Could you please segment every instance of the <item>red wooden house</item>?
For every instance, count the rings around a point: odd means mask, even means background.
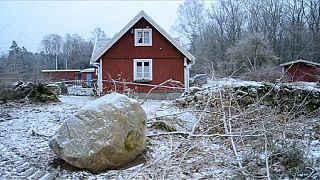
[[[195,57],[185,49],[174,39],[169,35],[152,19],[142,10],[138,15],[133,18],[115,37],[109,40],[103,40],[99,39],[96,41],[90,62],[98,68],[98,87],[100,92],[111,91],[129,88],[137,92],[147,92],[152,88],[160,84],[162,88],[156,88],[155,91],[171,91],[170,84],[161,84],[165,81],[171,79],[181,84],[183,89],[188,90],[189,84],[189,68],[195,62]]]
[[[299,59],[301,60],[291,61],[286,63],[280,64],[280,68],[281,66],[284,73],[285,71],[290,77],[292,81],[299,81],[316,82],[319,80],[320,70],[320,64],[311,61],[303,60]]]

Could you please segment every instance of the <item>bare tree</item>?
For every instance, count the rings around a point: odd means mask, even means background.
[[[62,37],[60,35],[56,34],[52,33],[54,34],[51,34],[44,36],[42,41],[41,42],[41,46],[45,54],[50,56],[53,57],[54,57],[55,61],[55,66],[54,64],[55,69],[58,69],[58,56],[61,52],[62,41]]]
[[[186,38],[187,38],[189,42],[193,52],[197,52],[194,44],[195,43],[195,39],[199,37],[201,34],[202,29],[205,22],[205,10],[204,1],[202,0],[186,0],[184,3],[179,6],[178,11],[178,23],[177,28],[180,33]]]
[[[108,38],[106,34],[100,27],[97,27],[92,31],[91,32],[93,36],[92,42],[94,43],[96,40],[101,38],[104,39]]]
[[[89,60],[92,52],[93,46],[92,42],[87,42],[77,34],[72,34],[74,35],[67,34],[65,37],[62,47],[63,56],[65,57],[65,63],[63,63],[66,67],[79,69],[84,68],[89,66]]]
[[[203,72],[207,73],[209,69],[221,74],[231,66],[227,63],[227,49],[232,49],[235,45],[238,46],[250,36],[255,37],[257,33],[263,39],[267,41],[268,45],[278,58],[272,62],[272,66],[278,66],[280,63],[290,61],[299,58],[320,62],[320,37],[319,33],[320,29],[320,0],[266,0],[262,1],[252,0],[219,0],[212,3],[210,8],[206,9],[202,1],[198,2],[188,0],[180,5],[178,12],[179,16],[177,20],[178,28],[190,42],[190,51],[196,56],[197,60],[195,65],[192,70],[196,73]],[[259,63],[252,65],[255,69],[259,67]],[[252,52],[255,48],[253,46]]]
[[[226,27],[225,31],[227,35],[227,39],[230,44],[233,45],[239,40],[241,39],[241,36],[246,16],[246,13],[243,6],[243,2],[239,0],[220,0],[219,3],[220,3],[220,7],[226,14]]]
[[[320,51],[319,53],[320,45],[320,1],[318,0],[308,0],[306,4],[307,8],[307,19],[308,29],[311,34],[312,45],[310,47],[310,54],[311,58],[319,62],[320,60]]]
[[[179,6],[178,11],[178,19],[176,20],[176,24],[175,28],[183,37],[188,43],[191,52],[194,54],[197,59],[196,63],[193,67],[193,71],[202,72],[204,71],[204,66],[206,59],[204,55],[205,52],[203,47],[204,37],[204,30],[206,22],[206,16],[205,5],[203,0],[187,0]]]
[[[284,26],[281,28],[284,28],[287,34],[287,39],[286,46],[291,48],[290,49],[290,53],[287,57],[292,60],[299,58],[303,58],[303,57],[305,50],[304,50],[306,42],[304,38],[305,34],[306,17],[305,14],[305,5],[306,5],[304,0],[290,0],[285,3],[285,7]]]
[[[204,46],[199,46],[207,49],[201,50],[202,54],[206,54],[209,63],[206,64],[206,66],[212,67],[214,71],[218,72],[220,74],[224,72],[227,67],[226,60],[226,49],[232,46],[239,40],[240,40],[244,31],[245,23],[246,12],[242,3],[238,0],[219,0],[218,2],[212,3],[210,8],[208,11],[208,22],[206,25],[204,36]]]

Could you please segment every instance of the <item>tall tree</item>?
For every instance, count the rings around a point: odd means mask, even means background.
[[[100,27],[96,27],[91,33],[93,36],[92,42],[94,43],[97,39],[104,39],[108,38],[106,34]]]
[[[205,60],[205,58],[203,55],[201,46],[203,45],[203,33],[204,29],[203,28],[205,25],[206,16],[205,12],[205,5],[203,0],[186,0],[185,2],[181,4],[178,8],[178,19],[175,21],[177,22],[175,27],[176,29],[183,37],[188,43],[191,52],[195,55],[198,60],[194,66],[193,68],[198,70],[199,71],[203,71],[203,64]]]
[[[27,51],[28,50],[24,47],[20,48],[15,40],[14,42],[13,40],[12,44],[9,49],[7,61],[3,64],[5,67],[3,72],[2,77],[5,77],[7,79],[11,79],[12,81],[25,80],[29,79],[30,77],[33,73],[32,69],[33,65],[32,58],[32,53]]]
[[[51,67],[54,67],[54,69],[58,69],[58,56],[61,52],[62,41],[62,37],[60,35],[53,33],[54,34],[49,34],[44,36],[42,42],[41,40],[41,45],[42,49],[47,56],[52,58],[49,59],[54,59],[55,64]]]
[[[87,42],[77,34],[72,34],[74,35],[67,34],[65,37],[62,47],[62,51],[65,58],[65,62],[66,68],[69,67],[69,68],[78,69],[85,68],[89,66],[89,60],[91,56],[93,45],[90,41],[88,42]]]
[[[306,5],[307,9],[307,22],[308,30],[310,34],[311,41],[312,43],[309,50],[309,54],[310,58],[311,58],[319,62],[320,62],[320,50],[319,52],[320,46],[320,1],[318,0],[308,0]]]
[[[288,0],[285,4],[285,10],[284,23],[282,28],[284,28],[286,32],[286,37],[285,41],[286,47],[290,47],[290,49],[289,53],[286,58],[289,59],[293,60],[299,58],[305,58],[306,50],[306,46],[305,46],[307,42],[305,38],[304,38],[306,34],[305,28],[306,22],[305,5],[305,0]]]
[[[192,51],[196,51],[194,44],[195,43],[195,39],[199,37],[201,34],[202,29],[205,22],[205,8],[204,1],[202,0],[186,0],[184,3],[179,6],[178,11],[178,22],[177,26],[178,32],[180,32],[189,42],[191,47],[193,48]]]

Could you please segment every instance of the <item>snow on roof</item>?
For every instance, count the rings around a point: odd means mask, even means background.
[[[104,51],[105,47],[110,43],[111,39],[100,38],[96,39],[96,40],[93,50],[92,56],[90,60],[91,63],[91,59],[94,57],[98,57],[101,52]]]
[[[69,69],[65,70],[42,70],[42,73],[49,72],[80,72],[80,69]]]
[[[191,61],[191,64],[193,64],[196,58],[188,51],[179,44],[181,43],[178,42],[173,38],[150,17],[143,11],[142,11],[132,19],[120,32],[115,35],[113,39],[108,43],[104,44],[103,48],[95,47],[94,50],[95,52],[93,53],[91,58],[90,59],[90,63],[92,64],[96,62],[106,51],[112,47],[112,45],[116,43],[128,30],[142,18],[144,18],[156,29],[172,44],[183,54]]]
[[[300,63],[310,64],[311,65],[320,66],[320,64],[318,63],[306,60],[299,59],[299,60],[292,61],[280,64],[279,66],[281,66],[281,67],[297,63],[301,62]]]
[[[95,68],[87,68],[82,70],[80,71],[82,72],[95,72]]]

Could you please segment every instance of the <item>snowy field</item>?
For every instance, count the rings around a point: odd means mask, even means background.
[[[192,109],[176,107],[169,101],[148,100],[142,105],[148,116],[148,137],[147,148],[142,158],[119,170],[112,170],[99,174],[91,174],[90,172],[72,167],[57,158],[49,148],[48,141],[55,132],[64,121],[66,119],[82,107],[92,102],[95,98],[88,96],[60,96],[61,102],[50,104],[27,104],[9,103],[0,105],[0,179],[231,179],[235,175],[238,164],[231,147],[228,139],[218,136],[195,136],[191,138],[185,138],[186,134],[171,134],[156,127],[154,122],[161,121],[174,122],[177,132],[191,132],[194,124],[198,120],[202,118],[203,112]],[[311,118],[307,123],[302,120],[293,121],[294,126],[288,125],[287,128],[297,128],[292,130],[301,132],[301,140],[308,145],[307,154],[311,159],[320,161],[320,142],[317,135],[312,128],[319,124],[319,118]],[[239,147],[238,158],[246,152],[246,147]],[[319,170],[320,164],[318,169],[312,169],[315,171]]]
[[[94,100],[91,96],[60,96],[61,102],[50,104],[26,104],[10,103],[1,105],[0,118],[0,179],[23,179],[27,178],[34,179],[51,179],[55,178],[62,179],[70,178],[68,179],[87,177],[104,177],[104,178],[121,176],[122,171],[111,171],[103,174],[95,175],[85,171],[74,168],[57,159],[48,146],[48,141],[64,120],[84,106]],[[169,101],[161,101],[149,100],[144,103],[143,107],[147,113],[148,119],[158,116],[180,112],[176,107],[171,106]],[[195,117],[189,113],[183,113],[180,115],[184,117],[189,121],[194,121]]]

